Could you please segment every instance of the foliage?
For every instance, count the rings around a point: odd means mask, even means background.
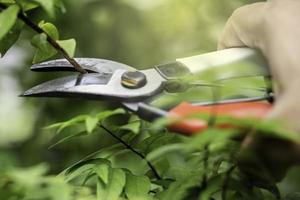
[[[41,7],[47,12],[50,17],[55,17],[56,9],[64,9],[63,3],[59,0],[37,0],[33,1],[29,0],[1,0],[0,2],[2,11],[0,14],[0,51],[3,56],[11,46],[18,40],[21,30],[23,24],[20,20],[24,20],[24,14],[22,18],[19,13],[25,13],[34,9]],[[71,57],[73,57],[75,52],[76,43],[74,39],[64,40],[59,40],[59,33],[56,27],[51,23],[42,21],[37,25],[44,32],[41,32],[30,25],[25,21],[25,23],[35,30],[38,34],[33,37],[31,42],[34,47],[36,47],[36,52],[32,63],[38,63],[45,60],[50,58],[57,54],[57,48],[53,47],[49,42],[49,37],[58,43],[67,53]]]
[[[252,119],[238,120],[224,116],[218,118],[215,124],[229,121],[232,124],[243,125],[244,129],[233,129],[223,130],[216,127],[212,127],[198,135],[187,137],[165,130],[170,121],[164,119],[151,124],[121,109],[111,110],[103,106],[102,112],[94,114],[79,115],[67,121],[54,124],[44,129],[52,133],[55,129],[54,142],[50,147],[52,151],[57,151],[48,171],[47,165],[43,164],[24,168],[24,158],[19,162],[9,160],[13,156],[0,153],[0,199],[27,199],[56,200],[60,199],[89,200],[95,199],[112,200],[116,199],[141,200],[160,199],[164,200],[197,199],[205,200],[230,199],[283,199],[273,179],[268,179],[262,183],[259,178],[264,177],[268,172],[265,166],[261,166],[261,159],[257,162],[255,167],[249,166],[255,173],[247,171],[239,166],[240,140],[236,139],[247,135],[253,126],[268,138],[278,138],[289,141],[297,140],[294,135],[278,129],[277,123],[263,123]],[[94,43],[98,43],[107,47],[98,51],[94,49],[97,54],[108,56],[101,51],[113,52],[121,58],[123,54],[118,50],[126,43],[131,43],[131,48],[126,50],[126,57],[133,54],[137,57],[146,59],[145,63],[149,63],[149,57],[154,57],[151,63],[166,58],[161,55],[161,51],[153,51],[153,49],[160,49],[159,45],[172,55],[178,55],[178,43],[184,43],[188,51],[194,51],[194,41],[186,38],[185,32],[177,27],[178,23],[184,24],[186,29],[199,29],[202,19],[206,25],[210,22],[205,17],[204,7],[200,8],[202,18],[198,20],[194,19],[188,24],[184,23],[192,16],[179,12],[175,13],[181,16],[181,21],[174,23],[171,19],[172,29],[166,31],[162,26],[154,26],[155,23],[161,22],[160,14],[165,13],[164,21],[170,21],[171,15],[166,12],[171,8],[162,6],[154,14],[146,11],[144,18],[137,17],[137,11],[128,6],[132,1],[110,1],[102,1],[101,8],[103,12],[91,12],[93,18],[101,21],[101,31],[91,33],[101,38],[107,34],[111,39],[107,41],[96,42],[92,39],[82,42],[86,45],[85,50],[95,48]],[[2,55],[17,41],[25,24],[16,17],[20,10],[28,16],[40,9],[46,12],[50,21],[54,19],[58,11],[64,11],[64,4],[59,0],[0,0],[1,5],[9,6],[0,12],[0,51]],[[39,20],[38,26],[45,32],[33,36],[31,42],[36,49],[33,62],[40,62],[53,56],[57,53],[56,49],[47,42],[47,35],[52,38],[73,58],[76,43],[73,39],[61,41],[58,29],[52,23]],[[168,95],[164,96],[163,104],[168,104],[175,99],[181,101],[182,96],[191,96],[197,93],[203,94],[203,99],[209,99],[211,90],[202,90],[197,92],[191,91],[181,96]],[[187,1],[183,6],[182,1],[173,1],[173,8],[184,6],[195,9],[194,1]],[[128,28],[128,18],[116,16],[117,11],[126,15],[130,12],[129,19],[136,19],[135,24]],[[137,36],[148,33],[151,41],[158,41],[154,47],[147,41]],[[224,94],[239,93],[241,89],[225,87]],[[119,31],[109,32],[116,23],[127,27]],[[286,195],[286,200],[299,198],[299,193]],[[71,112],[72,108],[63,104],[59,111]],[[154,54],[150,56],[146,53],[138,50],[145,42],[144,48]],[[203,41],[211,39],[214,34],[201,34]],[[82,158],[91,143],[98,149],[89,149],[89,154]],[[202,44],[202,49],[212,49],[212,43]],[[137,28],[144,23],[147,27],[137,34]],[[100,1],[91,1],[91,7],[97,8]],[[191,117],[209,120],[210,116],[192,116]],[[77,1],[75,5],[82,9],[83,1]],[[25,152],[31,157],[38,153],[35,149],[33,152]],[[110,43],[119,43],[116,49],[110,47]],[[218,1],[221,9],[228,2]],[[83,27],[85,37],[90,37],[89,33]],[[65,147],[69,148],[69,152],[59,149]],[[47,160],[49,156],[42,154],[43,159]],[[155,18],[150,23],[144,19]],[[29,146],[37,144],[30,140]],[[51,106],[47,113],[54,112]],[[67,22],[60,26],[71,26]],[[21,149],[16,148],[16,152],[21,153]],[[179,33],[175,38],[172,32]],[[70,162],[65,161],[74,155]],[[64,169],[58,176],[57,171]],[[91,16],[85,16],[84,22]],[[49,141],[49,134],[44,140]],[[83,12],[79,13],[81,20]],[[71,18],[76,21],[76,15]],[[256,176],[249,177],[249,173]],[[180,42],[175,43],[174,38]],[[123,35],[123,40],[118,40]],[[137,63],[143,61],[137,59]],[[55,164],[57,170],[53,170]],[[85,25],[90,23],[79,23]]]

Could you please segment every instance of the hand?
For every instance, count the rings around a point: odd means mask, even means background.
[[[218,47],[220,49],[235,47],[243,47],[245,46],[258,49],[262,52],[267,59],[272,74],[277,84],[276,103],[268,118],[282,121],[287,129],[295,131],[295,134],[300,134],[300,11],[300,1],[296,0],[269,0],[271,1],[251,4],[237,9],[230,18],[227,23],[220,41]],[[265,166],[269,171],[275,182],[282,179],[287,169],[294,164],[300,162],[300,144],[291,142],[262,138],[257,134],[247,137],[243,143],[242,153],[251,149],[259,159],[263,161]],[[240,164],[244,167],[249,166],[255,169],[256,163],[244,154],[241,154]],[[254,177],[252,172],[249,173]]]
[[[271,0],[271,1],[252,4],[240,8],[235,11],[228,21],[225,27],[224,32],[217,48],[221,49],[233,47],[240,47],[244,46],[259,49],[268,60],[271,72],[278,85],[278,93],[276,97],[276,101],[274,108],[269,117],[273,119],[277,119],[283,121],[287,127],[300,133],[300,11],[300,1],[296,0]]]

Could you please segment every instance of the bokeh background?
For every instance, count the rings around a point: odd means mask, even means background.
[[[235,9],[247,3],[256,2],[249,0],[79,0],[65,0],[66,12],[57,15],[56,19],[50,19],[39,11],[34,11],[29,14],[36,22],[42,19],[47,19],[57,25],[62,38],[75,38],[77,42],[76,57],[92,57],[108,59],[118,61],[140,69],[151,67],[157,64],[173,61],[178,58],[194,55],[215,50],[220,35],[227,19]],[[112,141],[103,134],[94,134],[88,137],[81,138],[49,150],[48,147],[53,143],[54,133],[43,129],[47,125],[68,119],[79,114],[100,112],[106,105],[99,102],[65,99],[25,99],[18,97],[23,91],[36,84],[61,75],[60,73],[45,74],[29,72],[34,51],[29,42],[33,34],[32,30],[25,30],[17,43],[5,56],[0,58],[0,165],[6,165],[11,164],[24,167],[43,162],[50,163],[52,173],[57,173],[64,167],[98,148],[103,144]],[[287,192],[295,187],[293,180],[300,180],[300,177],[291,172],[295,179],[284,182],[283,186]]]

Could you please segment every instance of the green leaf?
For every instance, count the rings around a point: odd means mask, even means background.
[[[39,27],[43,29],[52,39],[57,40],[59,39],[59,33],[56,27],[51,23],[44,23],[43,21],[39,23]]]
[[[132,122],[127,124],[120,127],[120,130],[126,130],[131,132],[135,134],[138,134],[140,131],[141,122],[139,121],[134,121],[136,122]]]
[[[225,141],[234,137],[235,136],[239,135],[239,133],[237,130],[233,129],[224,130],[218,129],[209,129],[187,140],[188,147],[192,149],[194,148],[198,149],[202,149],[207,145],[213,142]]]
[[[147,160],[151,161],[166,155],[171,152],[172,152],[176,151],[175,152],[183,150],[185,147],[185,145],[180,143],[176,144],[171,144],[167,145],[157,148],[151,152],[147,155]]]
[[[10,29],[12,28],[15,23],[17,19],[17,15],[20,9],[17,5],[13,5],[11,6],[10,6],[6,9],[0,13],[0,40],[2,40],[5,35],[9,33]]]
[[[16,0],[15,2],[21,7],[24,12],[34,9],[40,6],[39,5],[39,4],[33,2],[29,2],[26,0]]]
[[[13,0],[0,0],[0,3],[9,4],[14,4],[16,2]]]
[[[90,116],[86,115],[80,115],[78,116],[73,118],[65,122],[62,122],[51,125],[45,128],[46,129],[57,129],[57,133],[58,133],[62,132],[65,129],[71,126],[76,125],[79,123],[83,122]]]
[[[97,117],[99,121],[101,121],[111,116],[120,114],[124,114],[125,112],[125,110],[120,108],[121,109],[117,109],[112,111],[105,111],[98,114],[95,116]]]
[[[55,0],[32,0],[35,2],[39,4],[47,13],[50,17],[55,17]]]
[[[90,159],[79,162],[68,168],[63,172],[64,175],[67,179],[69,181],[81,175],[86,171],[90,171],[93,170],[94,172],[95,166],[103,165],[107,165],[110,166],[110,161],[106,160],[108,159],[96,158],[98,159]]]
[[[0,42],[0,52],[3,57],[5,54],[9,49],[18,39],[24,24],[20,21],[17,21],[16,23],[9,32],[10,33],[6,34]]]
[[[90,117],[90,116],[85,119],[85,123],[86,129],[89,134],[93,132],[93,131],[97,126],[98,122],[98,118]]]
[[[76,41],[74,39],[71,39],[67,40],[61,40],[56,42],[67,52],[67,53],[70,57],[74,57],[76,46]]]
[[[74,170],[70,173],[66,174],[66,181],[68,182],[78,177],[86,175],[86,172],[88,172],[92,170],[94,166],[94,164],[87,164],[83,165]]]
[[[108,165],[104,164],[102,165],[98,165],[94,167],[94,171],[102,181],[106,184],[108,184],[109,178],[109,173],[110,169],[109,171],[110,167]]]
[[[36,52],[34,56],[33,63],[38,63],[43,61],[53,56],[58,52],[48,43],[46,34],[42,33],[43,34],[39,34],[33,37],[32,42],[31,42],[34,47],[36,47]]]
[[[207,186],[201,193],[201,200],[210,200],[213,194],[221,190],[224,183],[224,176],[220,175],[217,176],[212,178],[208,181]]]
[[[300,193],[299,192],[297,193],[288,194],[284,199],[285,200],[299,200],[300,198]]]
[[[104,193],[102,199],[107,200],[118,200],[120,195],[122,192],[126,182],[126,178],[125,173],[123,170],[119,169],[111,169],[109,176],[109,180]]]
[[[126,179],[126,181],[125,192],[129,200],[145,200],[150,199],[150,196],[148,194],[150,190],[151,184],[151,183],[148,177],[144,176],[136,176],[131,174],[127,174]]]
[[[61,13],[65,13],[66,11],[66,9],[63,1],[61,0],[55,0],[55,4],[56,8],[60,10]]]
[[[188,199],[186,198],[189,194],[191,188],[192,189],[194,187],[198,187],[200,186],[202,177],[199,177],[199,175],[191,175],[187,176],[183,179],[176,181],[171,184],[168,189],[163,192],[161,198],[159,199],[168,200],[179,200]]]
[[[68,136],[61,139],[55,143],[51,145],[48,149],[51,149],[58,145],[59,145],[74,138],[79,137],[85,135],[87,135],[85,131],[81,132],[69,135]]]

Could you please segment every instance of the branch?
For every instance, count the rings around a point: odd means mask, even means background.
[[[62,54],[75,69],[79,72],[83,74],[87,73],[87,71],[81,67],[79,63],[73,58],[69,56],[69,55],[54,39],[46,32],[42,29],[36,24],[32,21],[25,15],[21,12],[18,13],[18,18],[23,21],[26,25],[39,34],[43,33],[44,34],[45,34],[50,45]],[[5,9],[8,7],[5,4],[1,3],[0,3],[0,8]]]
[[[152,165],[150,161],[148,161],[146,157],[141,153],[136,150],[128,144],[123,140],[116,135],[114,133],[104,126],[100,124],[99,127],[103,129],[108,133],[114,138],[122,144],[128,149],[140,157],[147,162],[147,164],[154,174],[157,179],[160,180],[161,178],[160,176],[153,165]]]

